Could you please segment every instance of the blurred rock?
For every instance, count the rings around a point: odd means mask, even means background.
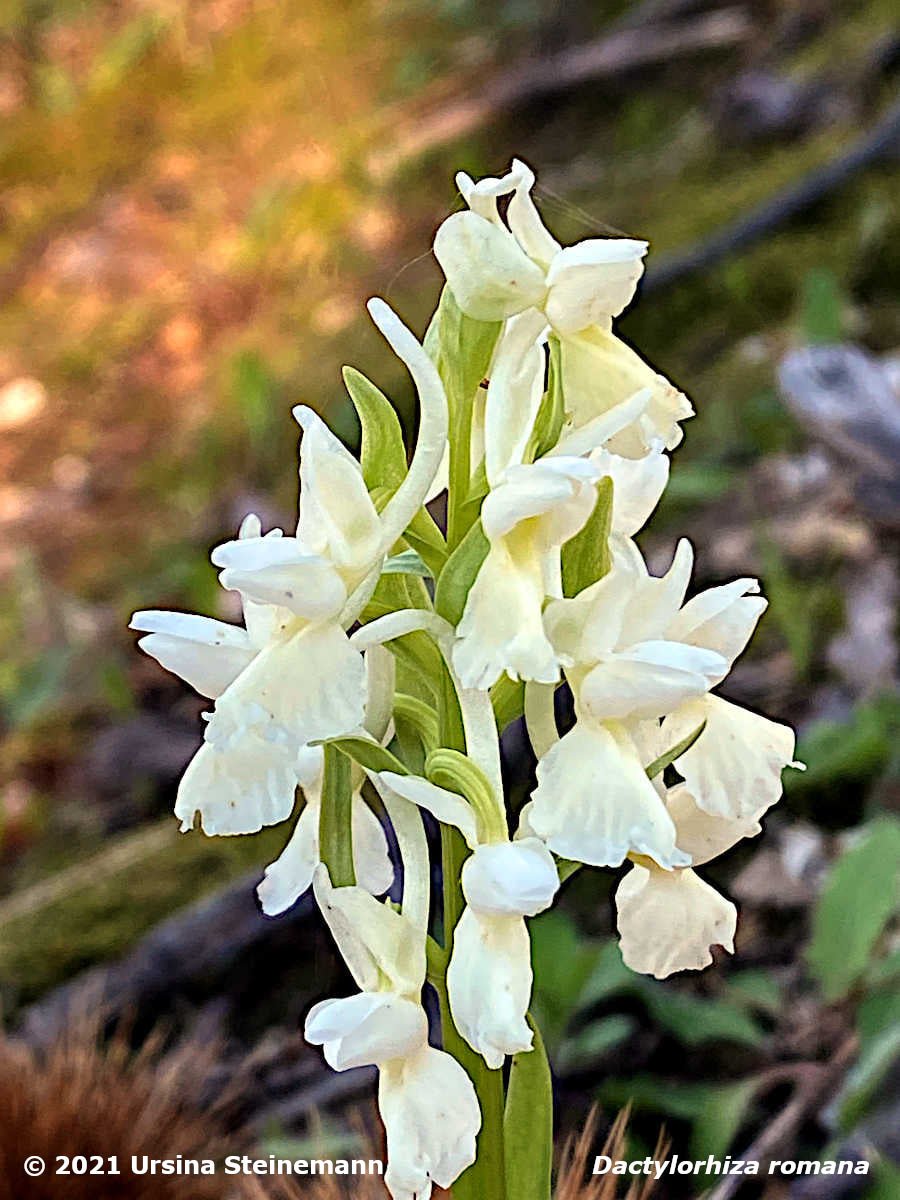
[[[818,884],[826,865],[825,840],[820,831],[809,825],[797,825],[769,832],[767,841],[735,879],[731,890],[736,899],[745,903],[778,909],[804,907],[814,899],[818,890]]]
[[[103,796],[110,798],[127,794],[137,785],[150,783],[156,786],[171,785],[176,781],[201,743],[201,731],[164,714],[145,712],[124,723],[101,731],[95,738],[86,756],[84,765],[88,784]]]
[[[846,625],[844,630],[829,646],[827,657],[830,664],[840,674],[856,695],[867,696],[889,689],[897,683],[898,649],[895,630],[898,595],[900,589],[894,565],[888,558],[880,558],[869,566],[864,574],[854,576],[847,588],[845,597]]]
[[[809,346],[787,353],[778,366],[778,383],[783,396],[794,417],[851,472],[855,500],[869,517],[884,525],[900,528],[900,484],[895,466],[900,456],[900,403],[895,386],[895,372],[856,345]]]
[[[714,103],[714,114],[721,138],[729,142],[748,143],[764,140],[795,138],[842,115],[845,106],[837,96],[820,81],[805,82],[762,68],[740,72],[719,93]]]

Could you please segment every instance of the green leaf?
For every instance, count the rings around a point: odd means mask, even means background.
[[[729,996],[736,1003],[751,1010],[774,1016],[780,1012],[783,1001],[782,989],[778,982],[765,970],[746,969],[733,976],[729,984]]]
[[[444,985],[448,963],[448,957],[444,949],[430,935],[426,935],[426,951],[427,979],[436,987]]]
[[[691,1121],[700,1113],[719,1089],[707,1083],[683,1083],[649,1075],[636,1075],[626,1079],[609,1079],[598,1088],[597,1096],[600,1101],[613,1107],[621,1107],[629,1103],[635,1111],[646,1111],[662,1113],[681,1120]]]
[[[575,861],[562,858],[557,858],[557,867],[560,883],[564,883],[581,869],[584,864]]]
[[[482,529],[480,521],[476,521],[450,556],[438,580],[435,591],[434,604],[436,612],[453,625],[457,625],[462,617],[469,591],[489,550],[489,542]]]
[[[533,1050],[515,1054],[511,1063],[503,1124],[506,1177],[506,1195],[521,1200],[550,1200],[553,1147],[553,1102],[551,1073],[540,1033],[529,1014],[528,1022],[534,1036]]]
[[[573,919],[557,907],[529,921],[532,963],[535,983],[532,1007],[543,1032],[550,1055],[555,1058],[558,1047],[562,1044],[566,1028],[580,1003],[588,982],[600,959],[601,944],[584,939]]]
[[[894,1024],[864,1044],[857,1062],[847,1074],[840,1099],[840,1126],[845,1131],[852,1130],[871,1107],[874,1101],[884,1094],[884,1085],[889,1075],[900,1060],[900,1025]]]
[[[548,342],[549,350],[548,387],[543,397],[537,413],[525,461],[533,461],[545,454],[559,442],[565,418],[564,400],[561,383],[561,351],[559,339],[556,335],[551,335]]]
[[[866,982],[869,987],[875,987],[883,983],[890,983],[900,980],[900,949],[896,949],[877,962],[873,963],[867,975]]]
[[[487,479],[485,460],[482,460],[471,477],[468,490],[466,494],[464,504],[469,505],[475,505],[480,508],[481,502],[491,489]]]
[[[721,1041],[753,1046],[759,1045],[763,1037],[763,1031],[755,1020],[740,1008],[726,1001],[692,996],[686,993],[676,992],[652,981],[641,979],[638,985],[638,991],[656,1023],[687,1046],[696,1046],[712,1041]]]
[[[891,916],[896,913],[898,892],[897,863],[900,859],[900,821],[894,816],[884,816],[871,823],[862,841],[850,848],[832,868],[813,916],[812,940],[808,952],[809,965],[821,986],[826,1000],[832,1001],[844,996],[866,969],[876,943]]]
[[[647,777],[652,780],[692,746],[700,736],[705,728],[706,722],[705,719],[697,728],[646,767]]]
[[[394,713],[395,737],[391,744],[411,774],[424,775],[424,767],[426,752],[414,727],[401,715]]]
[[[610,568],[609,538],[611,527],[613,495],[613,483],[611,478],[603,477],[597,485],[597,499],[592,513],[584,527],[562,547],[563,596],[572,597],[604,576]]]
[[[352,803],[351,768],[350,758],[335,745],[326,743],[324,747],[324,758],[322,792],[319,826],[319,839],[321,858],[328,869],[332,884],[336,887],[355,885],[352,845],[352,825],[351,821]]]
[[[881,1158],[875,1167],[875,1175],[872,1185],[865,1193],[864,1200],[896,1200],[900,1193],[900,1169],[885,1158]]]
[[[808,764],[806,772],[788,772],[785,778],[786,791],[795,795],[820,795],[825,790],[839,793],[852,790],[863,790],[884,771],[890,759],[892,748],[897,742],[897,731],[900,724],[900,703],[893,697],[882,697],[875,701],[857,706],[846,721],[820,720],[813,722],[798,741],[797,758]]]
[[[489,366],[503,323],[476,321],[462,313],[449,287],[445,286],[425,339],[425,347],[435,362],[445,387],[450,418],[448,503],[447,508],[447,541],[452,549],[459,545],[477,515],[477,506],[466,501],[470,485],[470,450],[473,402]]]
[[[362,622],[367,623],[395,611],[407,608],[429,609],[431,603],[423,581],[415,576],[391,574],[382,576],[371,599],[362,614]],[[441,674],[445,669],[442,656],[432,639],[423,632],[417,631],[387,642],[387,647],[397,660],[414,672],[418,681],[429,688],[432,695],[438,695]]]
[[[611,938],[600,946],[593,968],[579,995],[579,1004],[583,1006],[594,1005],[616,994],[633,990],[641,981],[624,963],[617,939]]]
[[[363,737],[350,735],[327,740],[322,743],[326,749],[333,748],[344,756],[366,769],[374,772],[389,771],[405,775],[409,773],[403,763],[394,755],[379,744]]]
[[[463,752],[467,749],[461,711],[455,686],[441,654],[440,656],[440,670],[437,691],[440,745]]]
[[[485,463],[483,459],[469,481],[469,485],[462,502],[459,506],[460,520],[466,532],[470,529],[473,523],[479,516],[482,503],[489,490],[489,485],[487,480]]]
[[[836,344],[844,339],[844,299],[838,279],[833,271],[824,267],[815,267],[807,272],[802,285],[802,331],[805,342],[816,344]]]
[[[614,1014],[593,1021],[573,1035],[565,1038],[554,1060],[557,1070],[563,1074],[592,1067],[610,1051],[628,1038],[637,1029],[637,1023],[632,1017],[621,1014]]]
[[[403,481],[408,469],[401,424],[393,405],[381,391],[355,368],[346,365],[343,369],[344,382],[359,418],[362,432],[360,460],[365,483],[370,490],[380,485],[394,492]]]
[[[861,1043],[864,1050],[868,1043],[878,1038],[892,1027],[900,1027],[900,992],[894,985],[875,991],[864,999],[858,1008],[856,1021]]]
[[[758,1086],[755,1077],[730,1085],[712,1088],[709,1094],[701,1103],[694,1119],[690,1144],[690,1154],[695,1160],[712,1158],[724,1158],[731,1147],[743,1123]]]
[[[676,991],[656,981],[632,972],[623,962],[619,945],[614,938],[599,946],[590,975],[579,992],[577,1004],[582,1007],[592,1006],[617,994],[630,994],[640,999],[657,1025],[686,1045],[693,1046],[717,1040],[747,1045],[758,1045],[764,1035],[761,1027],[741,1006],[724,1000],[699,997]]]

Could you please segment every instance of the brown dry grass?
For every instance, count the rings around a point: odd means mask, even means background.
[[[622,1176],[589,1176],[596,1150],[595,1145],[599,1120],[597,1109],[593,1108],[581,1134],[569,1138],[563,1148],[559,1164],[559,1174],[554,1195],[555,1200],[650,1200],[656,1184],[652,1178],[632,1179],[622,1192]],[[599,1152],[614,1159],[627,1158],[626,1137],[629,1113],[627,1108],[619,1112]],[[348,1200],[349,1193],[336,1179],[319,1181],[318,1186],[305,1193],[312,1200]],[[352,1200],[387,1200],[388,1194],[380,1180],[369,1177],[366,1181],[354,1186]],[[663,1160],[668,1154],[669,1144],[661,1133],[652,1157]],[[295,1193],[289,1190],[281,1196],[273,1197],[261,1189],[254,1200],[295,1200]],[[437,1189],[433,1194],[434,1200],[450,1195]]]
[[[591,1112],[582,1132],[569,1138],[562,1151],[555,1200],[648,1200],[655,1189],[654,1181],[651,1177],[631,1180],[625,1193],[620,1191],[621,1177],[609,1174],[585,1179],[591,1168],[595,1154],[594,1145],[599,1120],[596,1106]],[[608,1133],[600,1153],[614,1159],[627,1158],[626,1133],[630,1113],[627,1107],[619,1112]],[[669,1143],[661,1132],[653,1155],[654,1159],[663,1159],[668,1155]]]
[[[150,1037],[140,1052],[131,1052],[124,1037],[115,1038],[101,1049],[96,1021],[79,1020],[48,1050],[40,1054],[19,1042],[0,1036],[0,1200],[175,1200],[300,1200],[387,1200],[388,1194],[379,1176],[356,1176],[351,1183],[328,1177],[298,1183],[288,1178],[272,1180],[240,1177],[135,1175],[129,1169],[131,1156],[214,1158],[251,1149],[227,1126],[227,1096],[210,1104],[208,1081],[216,1060],[216,1048],[194,1045],[166,1052],[160,1038]],[[588,1177],[594,1154],[598,1117],[595,1109],[579,1136],[570,1138],[562,1152],[555,1200],[649,1200],[653,1180],[634,1181],[620,1194],[620,1176]],[[23,1160],[36,1154],[52,1165],[58,1155],[117,1156],[123,1172],[119,1175],[25,1177]],[[601,1152],[613,1158],[624,1157],[628,1112],[622,1111],[610,1129]],[[664,1157],[667,1148],[661,1138],[654,1157]],[[367,1157],[381,1157],[375,1146]],[[450,1194],[435,1190],[435,1200]]]
[[[129,1169],[131,1155],[211,1157],[223,1148],[224,1127],[216,1113],[201,1103],[201,1087],[213,1062],[212,1052],[193,1048],[164,1054],[153,1038],[139,1054],[130,1053],[123,1039],[115,1039],[103,1051],[97,1049],[96,1029],[79,1023],[43,1055],[10,1039],[0,1039],[0,1200],[135,1200],[219,1200],[223,1195],[222,1181],[213,1176],[166,1176],[132,1175]],[[58,1155],[118,1156],[123,1174],[116,1176],[56,1176],[50,1171],[38,1178],[27,1179],[22,1162],[29,1155],[39,1155],[52,1165]],[[242,1192],[232,1189],[235,1200],[245,1200]]]

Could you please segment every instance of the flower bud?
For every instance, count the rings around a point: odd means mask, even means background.
[[[479,846],[463,866],[462,887],[467,903],[479,914],[491,916],[533,916],[547,908],[551,904],[560,884],[554,858],[538,838],[526,838],[517,841]]]
[[[409,1056],[427,1044],[427,1019],[420,1004],[391,992],[362,992],[346,998],[325,1000],[314,1006],[306,1020],[305,1035],[308,1042],[323,1046],[325,1059],[336,1071],[364,1065],[381,1063]]]

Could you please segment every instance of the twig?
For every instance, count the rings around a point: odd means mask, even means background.
[[[166,820],[121,836],[113,845],[90,857],[87,861],[79,862],[30,886],[15,892],[0,902],[0,929],[23,917],[32,916],[51,905],[65,899],[77,890],[86,886],[94,886],[101,880],[123,875],[166,847],[173,839],[173,821]]]
[[[744,9],[731,7],[674,24],[625,28],[577,47],[567,49],[538,60],[529,56],[472,93],[429,113],[405,114],[402,125],[396,110],[388,115],[387,127],[396,127],[388,148],[372,154],[368,160],[369,171],[379,180],[390,176],[408,160],[469,135],[506,111],[591,81],[615,78],[634,69],[706,50],[732,47],[747,41],[754,27]]]
[[[660,258],[644,277],[641,293],[658,292],[679,282],[689,275],[708,269],[737,251],[759,240],[790,219],[809,208],[843,185],[857,173],[884,157],[900,144],[900,102],[888,110],[871,131],[860,138],[849,149],[821,167],[811,171],[798,182],[786,187],[752,210],[691,247]]]
[[[801,1074],[798,1064],[794,1072],[797,1083],[790,1100],[740,1156],[744,1161],[759,1162],[761,1167],[768,1164],[773,1156],[832,1093],[834,1088],[857,1053],[858,1043],[855,1035],[850,1035],[838,1048],[830,1061],[822,1064],[805,1063]],[[742,1185],[743,1177],[738,1175],[728,1175],[710,1192],[708,1200],[731,1200]],[[773,1075],[769,1081],[770,1085],[781,1081],[781,1076]]]

